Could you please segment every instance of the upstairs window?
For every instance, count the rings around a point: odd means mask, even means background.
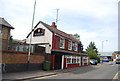
[[[39,28],[35,30],[33,36],[41,36],[45,34],[45,29]]]
[[[79,50],[78,49],[78,45],[79,44],[75,43],[75,51]]]
[[[60,48],[63,48],[64,50],[65,39],[64,38],[60,38]]]
[[[72,41],[70,40],[68,40],[68,50],[72,50]]]
[[[75,42],[73,42],[72,47],[74,51],[77,51],[78,47],[78,44]]]

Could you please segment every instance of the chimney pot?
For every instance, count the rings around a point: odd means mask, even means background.
[[[53,21],[51,26],[55,28],[56,28],[56,23],[54,22]]]

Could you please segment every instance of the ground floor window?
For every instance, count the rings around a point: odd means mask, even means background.
[[[71,63],[71,58],[67,58],[67,63]]]
[[[76,60],[76,63],[80,63],[80,57],[79,56]]]
[[[66,56],[67,64],[78,63],[80,63],[81,60],[79,59],[82,57],[78,56]]]
[[[76,63],[76,59],[72,59],[72,63]]]

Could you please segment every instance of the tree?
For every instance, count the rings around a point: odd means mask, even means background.
[[[84,53],[83,48],[84,50],[82,42],[80,40],[80,49],[83,54],[83,51]]]
[[[76,39],[80,40],[80,34],[79,36],[76,32],[76,34],[69,34],[75,37]]]
[[[8,40],[9,44],[8,46],[8,50],[11,50],[12,49],[13,37],[14,36],[10,36]]]
[[[98,55],[98,51],[96,47],[94,42],[90,42],[90,43],[87,48],[86,51],[88,53],[88,57],[91,59],[95,59],[99,62],[100,61],[100,57],[96,56]]]
[[[91,41],[86,50],[87,52],[90,51],[95,51],[97,55],[98,51],[95,45],[95,43]]]

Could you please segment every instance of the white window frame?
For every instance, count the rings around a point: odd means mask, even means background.
[[[72,47],[74,51],[78,51],[78,44],[75,42],[73,42]]]
[[[69,56],[65,59],[70,59],[69,63],[67,60],[67,64],[71,64],[80,63],[81,62],[80,57],[81,56]],[[73,60],[74,60],[74,61],[73,62]]]
[[[60,48],[64,49],[65,47],[65,39],[62,37],[60,37]],[[63,41],[63,46],[61,46],[61,42]]]
[[[68,50],[72,50],[72,42],[71,40],[68,40]],[[69,46],[69,44],[70,42],[71,44],[70,43],[71,46]]]
[[[79,50],[78,49],[78,45],[75,41],[75,51]]]

